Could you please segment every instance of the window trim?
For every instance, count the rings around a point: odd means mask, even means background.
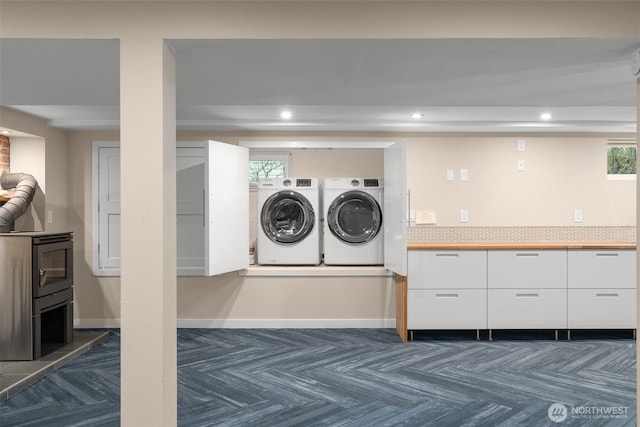
[[[638,152],[637,148],[637,144],[636,140],[631,139],[629,140],[618,141],[614,141],[608,140],[606,147],[606,161],[608,166],[609,154],[609,149],[619,147],[632,147],[636,149],[636,157]],[[630,181],[637,180],[637,172],[632,174],[610,174],[607,169],[607,179],[613,181]]]

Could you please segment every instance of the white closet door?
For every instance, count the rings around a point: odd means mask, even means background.
[[[104,273],[119,274],[120,266],[120,154],[119,147],[100,147],[98,156],[99,162],[99,200],[98,211],[99,220],[98,269]]]
[[[206,157],[207,161],[205,187],[205,210],[206,214],[205,229],[205,261],[206,275],[210,276],[247,268],[249,263],[249,187],[248,178],[249,150],[243,147],[209,140],[206,144]]]
[[[407,276],[407,198],[406,175],[406,148],[404,143],[395,143],[384,149],[384,215],[383,219],[384,233],[384,266],[395,273],[403,276]]]
[[[176,197],[177,211],[177,275],[182,276],[203,276],[205,272],[205,236],[204,212],[205,184],[205,152],[204,143],[178,143],[176,161],[177,179],[176,183],[177,191]]]

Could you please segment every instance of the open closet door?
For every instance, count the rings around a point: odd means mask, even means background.
[[[384,264],[387,269],[401,276],[407,276],[407,198],[406,175],[406,148],[404,142],[396,142],[384,149],[384,217],[383,221],[384,227]]]
[[[206,166],[205,197],[205,274],[211,276],[247,268],[249,263],[249,187],[248,178],[249,150],[244,147],[213,141],[207,141],[205,145]]]

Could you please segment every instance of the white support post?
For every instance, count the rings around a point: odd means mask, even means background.
[[[133,36],[120,39],[121,186],[121,426],[175,426],[177,422],[176,253],[176,141],[175,58],[173,52],[159,36]]]

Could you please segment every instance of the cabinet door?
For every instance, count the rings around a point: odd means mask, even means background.
[[[384,149],[384,198],[383,217],[384,239],[384,266],[391,271],[402,276],[407,276],[407,197],[406,174],[406,148],[404,143],[399,142],[392,144]]]
[[[244,147],[209,140],[206,144],[205,215],[205,261],[206,275],[211,276],[247,268],[249,264],[249,183],[248,179],[249,155],[249,150]]]
[[[409,290],[407,297],[407,329],[487,329],[487,322],[486,300],[487,296],[486,290],[473,289],[455,290],[446,289],[442,290]]]
[[[567,289],[488,289],[488,328],[493,329],[563,329],[567,327]]]
[[[486,289],[487,283],[487,260],[486,251],[478,250],[423,250],[415,251],[411,250],[408,257],[408,283],[409,289],[462,289],[479,288]]]
[[[248,267],[249,221],[248,148],[208,140],[207,143],[178,143],[176,154],[177,180],[177,275],[215,275]],[[94,163],[96,167],[93,190],[96,194],[94,233],[97,238],[94,244],[94,270],[96,275],[120,275],[120,154],[118,142],[96,142],[94,146]]]
[[[570,288],[625,288],[636,289],[636,251],[632,250],[570,250],[568,253],[568,284]]]
[[[489,250],[488,255],[488,288],[567,288],[567,250],[562,250]]]
[[[636,289],[615,289],[605,288],[603,289],[568,289],[568,328],[599,329],[636,329]]]
[[[93,243],[94,265],[94,271],[96,275],[120,275],[120,151],[117,145],[105,142],[104,145],[94,147],[94,165],[98,164],[94,171],[93,187],[94,195],[94,204],[97,200],[94,215],[94,233],[98,233]]]
[[[205,272],[205,239],[204,208],[205,152],[204,143],[181,143],[177,148],[176,165],[177,175],[176,184],[177,192],[176,196],[177,214],[177,271],[179,276],[190,275],[202,276]]]

